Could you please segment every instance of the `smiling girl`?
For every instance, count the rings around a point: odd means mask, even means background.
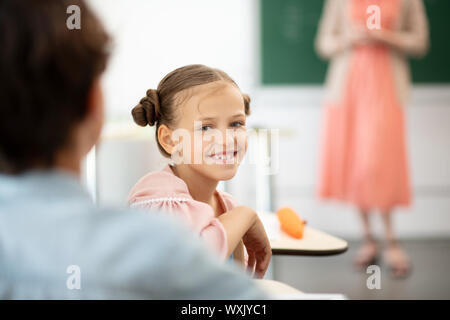
[[[128,202],[130,206],[168,213],[185,221],[208,245],[224,259],[229,257],[244,264],[252,272],[256,272],[257,277],[262,277],[266,271],[271,257],[271,248],[263,226],[255,211],[248,207],[238,206],[236,202],[229,194],[216,190],[218,183],[233,178],[247,149],[246,118],[250,111],[250,98],[242,93],[236,84],[225,72],[202,65],[189,65],[174,70],[163,78],[156,89],[149,89],[146,95],[132,111],[134,121],[141,126],[156,126],[156,141],[162,154],[171,159],[171,163],[161,171],[149,173],[139,180],[129,194]]]

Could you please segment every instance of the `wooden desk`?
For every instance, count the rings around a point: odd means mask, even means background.
[[[258,287],[259,287],[270,296],[273,297],[278,298],[276,297],[281,298],[285,296],[295,295],[299,295],[303,293],[302,292],[288,285],[281,282],[275,280],[261,279],[254,279],[254,280]]]
[[[270,241],[273,255],[290,255],[313,256],[326,256],[339,254],[345,252],[348,248],[348,243],[344,240],[330,235],[326,233],[315,229],[309,226],[305,226],[304,234],[302,239],[297,239],[290,236],[280,229],[279,223],[276,214],[268,212],[257,213],[264,225]]]
[[[304,293],[284,283],[278,281],[265,279],[254,279],[256,285],[268,295],[270,299],[279,300],[347,300],[347,297],[341,294],[326,294]]]

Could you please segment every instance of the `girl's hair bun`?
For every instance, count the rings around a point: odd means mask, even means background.
[[[245,111],[245,113],[247,116],[250,115],[250,103],[251,99],[250,98],[247,94],[243,93],[242,96],[243,96]]]
[[[137,106],[132,109],[132,115],[135,123],[141,126],[147,126],[145,125],[153,126],[157,121],[160,108],[160,104],[159,97],[157,90],[149,89],[146,94],[146,97],[142,98]]]

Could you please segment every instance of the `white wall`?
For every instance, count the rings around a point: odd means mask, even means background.
[[[115,50],[108,70],[104,78],[105,96],[110,119],[121,118],[131,122],[130,111],[149,87],[156,87],[159,80],[168,72],[176,67],[191,63],[201,63],[221,68],[228,72],[252,98],[252,114],[248,121],[250,125],[263,125],[280,129],[280,171],[274,178],[276,206],[291,205],[314,227],[348,238],[358,237],[360,230],[354,209],[335,203],[321,204],[315,197],[314,191],[317,175],[318,146],[321,129],[321,101],[323,94],[321,87],[296,87],[262,88],[258,87],[258,1],[226,0],[195,0],[191,1],[175,0],[160,1],[152,0],[107,0],[89,0],[115,38]],[[414,87],[412,100],[406,111],[414,200],[411,210],[401,210],[396,216],[397,229],[402,237],[429,236],[450,236],[450,86]],[[155,145],[141,140],[139,146],[127,143],[126,138],[108,142],[98,156],[99,199],[106,203],[123,203],[128,188],[140,173],[159,165],[156,155],[157,151]],[[255,205],[254,195],[256,187],[254,182],[253,167],[247,165],[242,167],[237,177],[228,184],[228,189],[243,203]]]
[[[250,63],[250,57],[254,55],[253,23],[252,16],[254,1],[230,0],[225,1],[215,0],[106,0],[88,0],[103,21],[106,27],[114,37],[114,52],[104,79],[109,118],[114,118],[129,114],[132,107],[144,96],[147,89],[156,87],[164,75],[176,68],[189,64],[199,63],[223,69],[240,84],[242,89],[247,90],[254,84],[254,64]]]

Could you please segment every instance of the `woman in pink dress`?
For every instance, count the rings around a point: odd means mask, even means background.
[[[369,214],[373,210],[379,210],[385,227],[386,245],[384,260],[396,276],[406,275],[410,269],[410,261],[396,240],[392,225],[392,212],[395,206],[409,207],[411,202],[409,168],[405,135],[404,107],[407,103],[410,84],[410,77],[407,56],[423,56],[428,48],[428,26],[422,0],[326,0],[315,45],[320,57],[331,59],[326,80],[325,114],[319,187],[319,196],[324,199],[335,199],[353,204],[359,209],[364,228],[364,242],[355,259],[355,264],[362,268],[375,262],[378,254],[378,246],[371,232]]]

